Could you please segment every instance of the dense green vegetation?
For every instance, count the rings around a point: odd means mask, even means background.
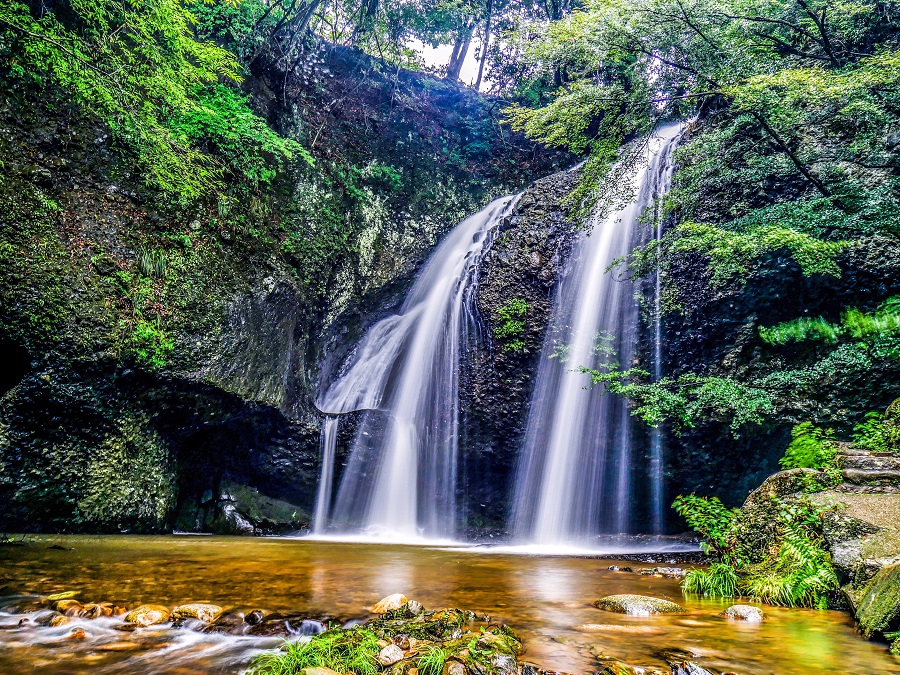
[[[704,539],[706,550],[713,555],[714,561],[707,570],[699,569],[691,570],[682,582],[685,593],[722,597],[746,596],[774,605],[827,608],[838,588],[838,580],[821,533],[821,510],[807,501],[787,502],[772,497],[768,515],[774,515],[774,533],[763,552],[753,549],[756,542],[746,541],[741,532],[742,521],[751,517],[740,510],[726,510],[717,498],[678,497],[673,506]]]
[[[811,407],[809,401],[842,394],[823,390],[897,372],[896,307],[888,292],[898,283],[888,271],[887,284],[853,285],[846,275],[859,275],[859,256],[872,249],[867,263],[893,268],[900,217],[900,81],[900,14],[892,3],[760,2],[741,0],[591,0],[563,19],[531,33],[522,47],[523,77],[550,90],[540,102],[526,98],[508,109],[512,126],[546,142],[590,155],[575,197],[584,209],[608,208],[622,200],[619,177],[640,162],[644,139],[658,123],[677,118],[688,122],[677,156],[673,187],[656,211],[667,226],[663,238],[636,250],[625,262],[636,280],[661,271],[663,321],[674,331],[715,335],[720,350],[737,337],[733,326],[739,321],[755,323],[759,332],[751,344],[741,337],[741,360],[724,365],[713,361],[689,366],[690,359],[677,359],[677,372],[654,383],[644,369],[607,367],[591,373],[603,390],[635,400],[634,413],[653,425],[665,423],[681,429],[720,423],[735,433],[772,424],[792,425],[809,419],[829,423],[827,406]],[[858,394],[871,409],[897,393],[874,388]],[[862,420],[858,409],[833,421],[846,429]],[[826,297],[844,287],[853,288],[842,305]],[[754,347],[768,358],[749,358]],[[791,284],[807,290],[791,295]]]

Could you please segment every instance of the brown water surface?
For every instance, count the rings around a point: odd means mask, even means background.
[[[728,603],[683,598],[676,580],[607,570],[616,561],[581,557],[546,557],[487,552],[483,549],[457,549],[341,543],[301,540],[184,536],[150,537],[125,536],[32,538],[22,546],[0,546],[0,596],[24,590],[42,595],[77,590],[82,601],[115,601],[129,606],[149,602],[173,606],[186,602],[211,602],[224,606],[307,612],[312,617],[328,615],[344,619],[367,617],[366,608],[385,595],[401,592],[431,608],[450,606],[477,610],[512,626],[524,639],[527,651],[523,658],[546,668],[575,673],[597,671],[597,655],[611,656],[636,665],[665,665],[656,652],[673,647],[697,654],[696,660],[708,668],[748,675],[871,674],[900,673],[900,661],[887,653],[886,646],[860,639],[847,612],[763,608],[770,619],[759,626],[727,621],[717,615]],[[122,622],[111,619],[78,623],[88,634],[82,641],[68,638],[74,626],[18,628],[18,617],[0,614],[0,673],[239,673],[259,650],[279,645],[280,640],[198,634],[159,626],[126,633],[115,629]],[[604,595],[633,592],[670,599],[687,606],[688,614],[637,618],[596,610],[590,603]],[[49,549],[55,544],[72,550]]]

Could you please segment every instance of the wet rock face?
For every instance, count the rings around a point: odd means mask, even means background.
[[[552,309],[552,295],[576,232],[576,226],[570,219],[564,200],[577,183],[578,172],[560,172],[537,182],[526,190],[512,212],[500,225],[500,231],[481,265],[477,295],[477,307],[485,327],[481,348],[469,352],[461,382],[463,423],[461,444],[468,510],[467,519],[474,524],[488,524],[496,527],[505,520],[516,456],[522,444],[533,383]]]
[[[264,54],[245,83],[266,120],[309,145],[304,130],[319,129],[316,151],[344,170],[386,166],[400,176],[397,190],[366,184],[366,207],[340,213],[352,235],[343,254],[310,272],[308,261],[285,251],[282,211],[327,183],[320,167],[310,174],[284,176],[270,192],[272,213],[261,219],[246,202],[225,218],[215,203],[175,206],[147,186],[131,155],[122,154],[105,127],[73,110],[50,89],[23,93],[24,100],[0,99],[0,116],[5,132],[0,140],[0,239],[9,246],[0,252],[0,356],[15,367],[0,375],[0,499],[0,530],[163,531],[177,527],[208,530],[222,518],[222,481],[230,481],[297,507],[299,525],[308,520],[315,496],[320,416],[312,404],[320,366],[358,334],[402,299],[404,287],[435,243],[461,219],[498,195],[511,192],[571,161],[567,156],[540,150],[520,136],[496,133],[491,102],[464,88],[412,72],[387,75],[356,51],[334,48],[313,68],[329,74],[313,86],[270,71]],[[166,277],[140,280],[139,251],[162,250],[169,260]],[[147,296],[146,325],[136,326],[136,283]],[[271,521],[250,522],[249,532],[270,532],[282,525]]]

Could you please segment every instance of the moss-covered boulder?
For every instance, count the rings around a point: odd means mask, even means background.
[[[685,608],[678,604],[667,600],[648,596],[629,594],[619,594],[605,597],[594,602],[593,605],[599,609],[634,616],[648,616],[658,614],[669,614],[686,612]]]
[[[884,421],[888,449],[894,452],[900,452],[900,397],[892,402],[885,412]]]
[[[869,638],[882,636],[886,633],[897,629],[900,624],[900,565],[891,565],[880,570],[859,593],[856,615],[859,626],[864,635]]]

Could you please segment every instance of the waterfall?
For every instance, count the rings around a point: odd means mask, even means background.
[[[580,544],[599,534],[617,534],[636,530],[632,518],[633,423],[626,402],[617,397],[603,396],[590,388],[590,377],[577,369],[617,363],[625,370],[633,365],[637,352],[639,309],[633,284],[606,271],[610,265],[641,241],[639,219],[646,208],[669,188],[672,170],[671,157],[682,127],[678,123],[659,127],[646,143],[645,160],[630,178],[636,198],[622,210],[594,218],[591,228],[578,237],[554,295],[553,323],[546,336],[534,388],[524,442],[517,471],[512,520],[514,533],[520,541],[539,544]],[[662,440],[651,448],[648,495],[652,520],[662,519]],[[658,365],[660,333],[656,331],[653,361]]]
[[[457,519],[458,378],[461,358],[479,327],[475,299],[478,263],[496,234],[497,225],[518,198],[506,197],[495,201],[457,226],[431,254],[399,311],[375,324],[365,335],[339,377],[316,403],[329,416],[364,410],[333,507],[329,509],[331,487],[326,484],[326,465],[334,460],[338,421],[323,431],[323,468],[315,530],[337,532],[343,534],[360,532],[397,538],[454,537]]]
[[[330,509],[331,502],[335,455],[339,425],[339,416],[327,416],[323,424],[321,436],[322,463],[316,503],[314,512],[312,529],[315,534],[320,534],[324,533]]]

